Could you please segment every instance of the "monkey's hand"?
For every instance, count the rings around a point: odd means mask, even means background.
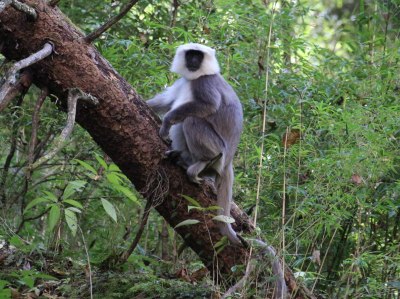
[[[168,142],[169,140],[169,135],[170,125],[163,121],[162,125],[160,129],[159,134],[160,136],[163,140]]]

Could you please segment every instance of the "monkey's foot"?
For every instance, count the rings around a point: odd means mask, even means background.
[[[204,179],[197,176],[189,176],[189,180],[194,183],[197,184],[201,184],[204,180]]]
[[[174,161],[180,158],[181,151],[173,150],[169,150],[165,152],[166,157]]]

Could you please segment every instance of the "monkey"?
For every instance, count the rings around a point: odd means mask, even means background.
[[[234,90],[224,79],[220,73],[220,68],[215,55],[215,50],[207,46],[195,43],[178,46],[170,70],[182,76],[163,92],[146,102],[156,113],[164,115],[159,133],[164,140],[171,139],[171,150],[165,153],[169,156],[174,157],[178,156],[178,164],[185,169],[190,180],[195,183],[200,183],[208,173],[212,173],[215,177],[215,185],[217,192],[217,203],[220,208],[219,215],[230,216],[234,175],[232,162],[241,136],[243,125],[243,115],[242,106],[238,97]],[[230,223],[221,222],[219,226],[221,234],[226,236],[232,244],[237,245],[242,244],[241,240],[233,229]]]

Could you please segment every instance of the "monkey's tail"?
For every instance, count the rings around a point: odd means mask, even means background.
[[[217,175],[216,179],[217,195],[217,202],[219,207],[221,208],[219,214],[230,217],[230,212],[232,200],[232,193],[234,177],[233,168],[232,163],[230,163],[222,170],[221,175]],[[233,245],[241,245],[242,243],[236,233],[233,229],[230,223],[221,222],[220,227],[221,234],[225,235]]]

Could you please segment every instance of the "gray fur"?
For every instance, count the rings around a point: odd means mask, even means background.
[[[184,77],[178,80],[163,93],[156,96],[147,102],[157,113],[168,111],[163,119],[160,135],[164,140],[169,136],[172,141],[172,149],[169,153],[180,153],[180,165],[187,169],[187,173],[191,181],[198,183],[202,180],[203,173],[213,173],[215,177],[215,183],[217,190],[218,204],[221,208],[220,215],[230,216],[230,211],[232,199],[232,191],[234,175],[232,163],[239,141],[242,130],[243,122],[242,106],[235,92],[219,73],[208,75],[203,75],[197,78],[189,80]],[[231,243],[238,245],[241,241],[230,224],[221,222],[220,228],[222,234],[227,236]],[[204,60],[198,72],[207,67]]]

